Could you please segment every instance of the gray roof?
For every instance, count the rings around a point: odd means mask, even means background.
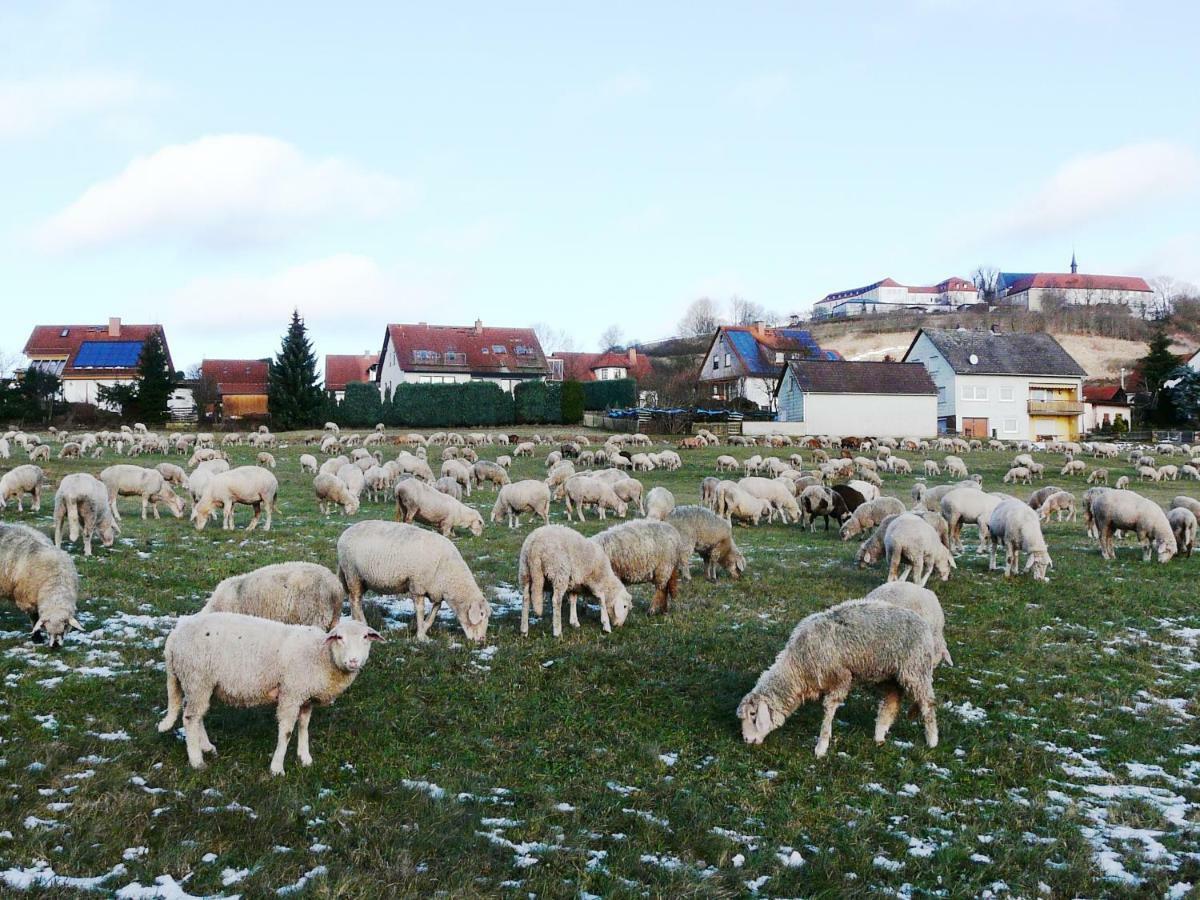
[[[957,374],[1045,375],[1086,376],[1086,372],[1051,335],[1043,332],[1033,333],[995,333],[983,331],[921,329],[913,343],[924,333]]]
[[[937,395],[937,389],[925,367],[918,363],[874,362],[813,359],[789,360],[786,371],[792,372],[803,392],[845,394]]]

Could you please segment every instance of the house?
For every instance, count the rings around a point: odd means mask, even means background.
[[[389,324],[386,329],[375,378],[381,392],[391,391],[401,383],[459,383],[474,380],[491,381],[510,393],[520,382],[546,379],[550,370],[534,329],[484,326],[479,319],[472,326],[431,326],[425,323],[411,324]]]
[[[548,360],[551,366],[550,380],[555,381],[573,380],[578,381],[598,381],[630,378],[640,380],[650,376],[652,372],[650,359],[633,347],[624,351],[610,350],[599,353],[569,352],[560,351],[551,355]]]
[[[932,286],[905,286],[889,278],[861,287],[828,294],[812,306],[812,318],[819,319],[903,311],[929,312],[934,311],[952,311],[982,302],[978,290],[972,282],[958,277],[950,277]]]
[[[223,418],[234,419],[250,416],[266,416],[268,412],[268,393],[269,359],[204,359],[201,365],[201,377],[215,383]]]
[[[919,329],[902,361],[923,363],[938,389],[938,430],[981,438],[996,437],[1009,440],[1074,439],[1081,433],[1084,410],[1081,391],[1085,370],[1047,333],[1002,333],[986,331]]]
[[[787,361],[776,387],[778,413],[776,423],[757,423],[791,435],[869,436],[877,437],[928,437],[937,434],[938,391],[927,369],[919,363],[872,362],[817,359],[798,359]]]
[[[756,323],[746,326],[721,326],[713,335],[697,377],[700,404],[710,399],[721,402],[744,400],[766,410],[773,407],[776,385],[785,363],[790,359],[809,358],[838,359],[837,352],[821,350],[808,331],[791,326],[774,328]]]
[[[1111,427],[1118,418],[1123,418],[1127,427],[1132,424],[1132,400],[1120,384],[1085,384],[1082,389],[1084,402],[1084,430],[1088,433]]]
[[[344,398],[347,383],[374,383],[380,355],[369,350],[360,355],[325,355],[325,368],[324,387],[327,392],[331,393],[337,402],[341,402]]]
[[[1117,304],[1126,306],[1136,315],[1142,315],[1153,305],[1153,291],[1142,277],[1084,274],[1078,273],[1078,265],[1073,253],[1069,273],[1000,273],[997,285],[998,304],[1040,311],[1049,303],[1076,305]]]
[[[166,352],[169,366],[173,366],[165,335],[160,325],[126,324],[118,317],[109,318],[107,325],[41,325],[34,328],[24,347],[24,354],[29,360],[28,368],[48,372],[62,379],[62,397],[66,402],[98,405],[98,388],[130,383],[136,379],[137,369],[143,346],[151,334],[157,333]]]

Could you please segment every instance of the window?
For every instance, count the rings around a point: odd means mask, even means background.
[[[988,390],[986,386],[978,385],[963,385],[961,394],[962,400],[986,401],[988,398]]]
[[[1010,434],[1018,432],[1018,420],[1014,418],[1007,418],[1003,420],[1003,431]]]
[[[1005,402],[1012,402],[1015,398],[1014,388],[1011,386],[1001,386],[999,389],[999,400]]]
[[[503,345],[492,345],[492,352],[495,354],[506,354],[508,349]]]
[[[454,364],[461,365],[466,364],[466,354],[463,352],[452,350],[447,350],[444,355],[444,359],[447,364]]]
[[[938,398],[938,404],[944,404],[946,400],[946,390],[945,386],[940,386],[937,388]]]
[[[714,356],[712,363],[712,369],[715,371],[719,369],[720,361],[718,357]]]
[[[515,354],[521,356],[531,356],[535,355],[535,351],[530,347],[521,344],[517,344],[514,349]]]
[[[725,352],[724,357],[724,366],[727,368],[731,367],[731,354]]]
[[[779,351],[775,352],[775,363],[784,363],[784,353]]]

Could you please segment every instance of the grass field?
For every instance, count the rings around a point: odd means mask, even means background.
[[[1079,521],[1046,526],[1054,565],[1048,585],[989,572],[972,539],[949,583],[930,583],[942,600],[955,667],[936,672],[942,744],[926,749],[918,722],[901,718],[881,748],[871,741],[876,695],[857,689],[839,713],[828,758],[813,758],[820,706],[804,706],[760,748],[743,745],[733,710],[803,615],[875,588],[885,571],[853,568],[854,543],[780,524],[735,531],[750,564],[745,578],[705,583],[698,564],[668,617],[649,618],[647,586],[635,587],[636,608],[623,628],[602,636],[595,607],[556,641],[545,618],[520,637],[517,554],[527,532],[489,524],[482,537],[456,540],[495,609],[485,647],[466,646],[456,623],[443,619],[428,645],[410,639],[411,606],[392,597],[371,604],[367,617],[388,634],[351,690],[312,718],[314,766],[303,770],[290,752],[283,779],[266,772],[276,733],[271,711],[213,707],[206,726],[220,753],[205,772],[190,770],[181,737],[155,732],[165,702],[161,642],[177,615],[198,609],[217,580],[268,563],[300,558],[336,567],[334,544],[347,519],[320,516],[295,445],[277,451],[281,511],[271,532],[194,531],[185,519],[140,522],[129,500],[118,544],[87,560],[72,546],[82,580],[81,619],[88,630],[55,653],[28,641],[26,619],[10,604],[0,605],[0,780],[0,892],[70,896],[72,888],[140,897],[197,895],[410,896],[943,896],[1183,896],[1200,878],[1200,621],[1195,578],[1200,559],[1146,565],[1131,542],[1105,563]],[[685,452],[683,470],[642,476],[693,503],[720,450]],[[997,490],[1010,454],[975,453],[967,464]],[[51,531],[51,501],[39,512],[3,516]],[[1146,489],[1159,502],[1200,488],[1183,482]],[[541,457],[515,462],[514,478],[543,476]],[[891,478],[884,489],[908,501],[912,478]],[[365,503],[357,518],[392,518],[389,505]],[[102,464],[52,461],[51,477]],[[487,516],[495,494],[485,489],[470,498]],[[251,463],[255,452],[236,447],[234,464]],[[1084,482],[1047,479],[1081,493]]]

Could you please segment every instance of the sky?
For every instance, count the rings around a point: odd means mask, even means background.
[[[293,307],[307,319],[318,355],[379,349],[386,323],[551,325],[588,350],[613,323],[632,341],[667,337],[692,299],[740,296],[781,313],[803,312],[825,294],[887,278],[924,285],[989,264],[1008,271],[1065,271],[1073,249],[1084,272],[1200,280],[1200,53],[1200,4],[1106,0],[897,0],[848,4],[766,3],[308,3],[24,2],[5,0],[0,15],[0,358],[18,354],[34,324],[100,324],[112,316],[164,325],[177,369],[214,357],[264,357],[275,353]]]

